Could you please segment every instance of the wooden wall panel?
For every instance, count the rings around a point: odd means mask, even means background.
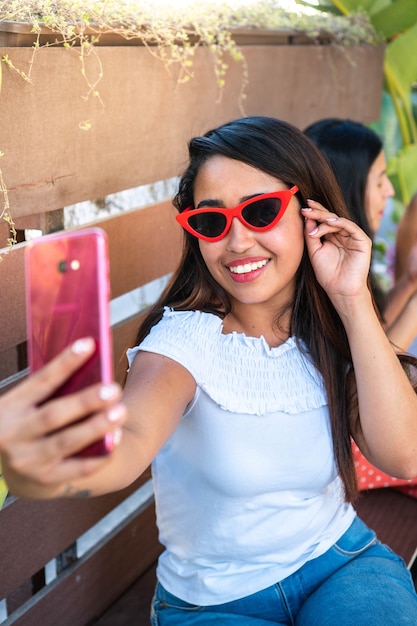
[[[31,85],[7,67],[3,68],[2,103],[0,110],[1,150],[4,154],[1,165],[14,217],[45,212],[84,200],[102,197],[110,193],[178,175],[186,162],[186,144],[189,138],[223,122],[242,115],[239,99],[242,81],[242,64],[230,61],[224,91],[221,97],[214,77],[212,60],[208,49],[197,49],[193,71],[196,76],[187,83],[178,84],[178,71],[174,68],[169,75],[161,61],[151,56],[144,46],[100,47],[96,51],[103,68],[103,78],[97,86],[101,100],[91,95],[86,101],[87,86],[80,72],[80,62],[75,50],[60,48],[40,49],[35,55]],[[281,117],[302,127],[317,118],[329,115],[350,116],[366,122],[378,119],[380,107],[383,49],[364,46],[347,49],[332,45],[265,45],[243,46],[250,80],[244,105],[246,114],[263,114]],[[26,71],[32,52],[30,48],[3,48],[1,52],[9,55],[16,67]],[[95,80],[100,70],[96,55],[89,55],[86,66],[90,79]],[[91,124],[90,130],[83,130],[84,124]]]

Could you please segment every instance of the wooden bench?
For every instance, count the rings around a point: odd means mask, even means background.
[[[152,492],[149,471],[124,492],[90,500],[41,502],[8,499],[0,515],[1,566],[0,571],[0,598],[5,598],[10,618],[6,623],[50,626],[72,626],[93,622],[131,585],[145,575],[154,564],[161,549],[157,539]],[[117,298],[168,274],[177,260],[180,247],[180,231],[174,225],[174,210],[168,201],[153,206],[128,212],[95,223],[106,231],[109,239],[110,277],[113,298]],[[2,290],[0,313],[5,322],[0,342],[2,380],[0,390],[4,392],[25,376],[24,342],[26,337],[23,262],[26,243],[21,243],[8,253],[3,250],[0,271]],[[125,348],[133,344],[141,313],[137,312],[112,326],[116,379],[122,382],[126,369]],[[148,584],[142,606],[149,613],[150,589]],[[85,538],[87,531],[93,537]]]

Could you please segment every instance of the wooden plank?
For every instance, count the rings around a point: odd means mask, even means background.
[[[207,48],[196,49],[193,69],[194,79],[182,84],[178,84],[179,68],[168,71],[161,61],[153,57],[141,46],[101,47],[85,59],[87,75],[93,80],[99,77],[102,66],[103,76],[96,88],[100,96],[85,98],[88,87],[80,71],[79,58],[76,49],[44,48],[36,51],[31,85],[9,68],[3,67],[2,98],[0,121],[3,178],[8,191],[12,216],[16,219],[25,215],[43,212],[178,175],[183,169],[187,156],[186,142],[192,137],[233,118],[253,114],[277,116],[303,127],[318,118],[332,115],[347,116],[366,122],[378,120],[383,76],[382,70],[383,48],[368,46],[344,47],[333,45],[248,45],[243,48],[250,77],[243,109],[240,98],[243,76],[243,65],[226,58],[228,68],[224,90],[220,94],[215,78],[211,53]],[[27,72],[33,51],[27,48],[2,48],[17,68]]]
[[[24,252],[25,244],[18,244],[11,249],[4,249],[0,250],[0,282],[1,286],[0,299],[0,316],[1,322],[0,345],[0,353],[1,353],[25,341],[26,337],[24,278]]]
[[[153,507],[148,507],[139,515],[132,515],[125,524],[122,531],[118,530],[107,540],[65,571],[61,577],[42,590],[30,601],[21,607],[8,621],[8,626],[31,626],[38,624],[44,626],[64,626],[85,625],[98,618],[132,583],[154,563],[161,551],[161,547],[158,543]]]
[[[150,477],[149,471],[143,474],[133,485],[122,491],[104,496],[87,500],[67,500],[41,501],[17,500],[7,505],[0,513],[0,542],[2,546],[0,576],[0,598],[7,596],[13,589],[23,583],[63,550],[133,492]]]
[[[11,376],[18,371],[19,367],[19,362],[17,350],[15,346],[13,346],[0,354],[0,380]]]
[[[132,624],[136,624],[140,626],[149,624],[150,609],[156,583],[156,564],[145,573],[145,574],[135,581],[133,585],[96,621],[94,621],[90,626],[132,626]]]
[[[95,222],[108,233],[109,241],[110,275],[112,297],[119,296],[170,272],[176,264],[179,257],[182,233],[174,218],[175,213],[170,200],[140,209],[125,212],[113,217]],[[25,341],[26,334],[24,280],[24,251],[26,243],[16,245],[13,249],[0,250],[0,282],[2,286],[0,298],[0,318],[2,322],[2,331],[0,335],[0,353],[10,349],[14,346]]]
[[[175,211],[170,200],[140,209],[130,211],[95,223],[107,232],[109,240],[110,274],[112,298],[114,298],[165,275],[174,269],[179,259],[182,239],[182,230],[175,220]]]

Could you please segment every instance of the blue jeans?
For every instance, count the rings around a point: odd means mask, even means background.
[[[292,575],[268,588],[243,598],[219,605],[199,606],[187,603],[169,593],[158,582],[152,605],[151,622],[152,626],[207,626],[215,624],[219,626],[271,626],[275,625],[310,626],[417,626],[417,597],[411,577],[402,559],[378,541],[374,533],[360,520],[356,518],[350,527],[335,545],[323,555],[308,562]]]

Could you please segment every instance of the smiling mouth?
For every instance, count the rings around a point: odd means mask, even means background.
[[[243,274],[251,272],[261,268],[265,266],[269,261],[268,259],[264,259],[266,260],[250,263],[246,263],[246,264],[228,267],[230,272],[236,274]]]

